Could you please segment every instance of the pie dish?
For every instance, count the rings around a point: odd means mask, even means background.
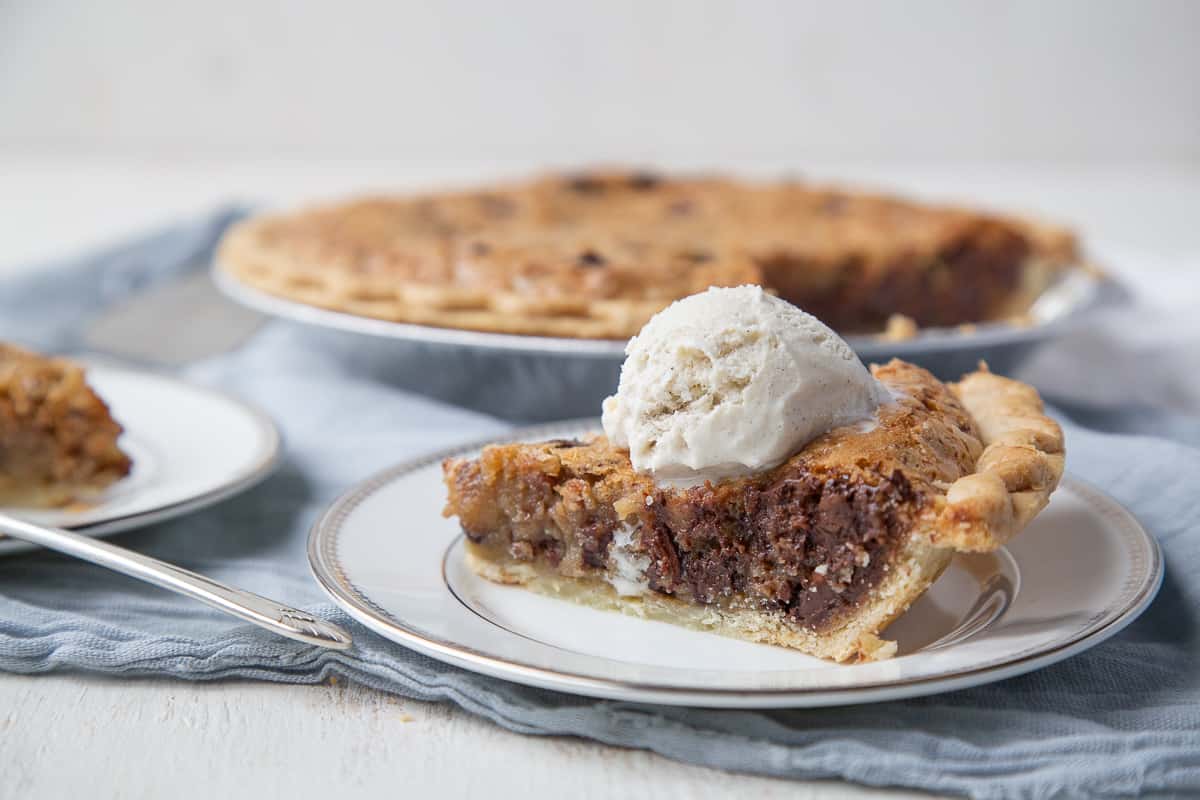
[[[1078,261],[1074,237],[1065,229],[1033,221],[799,182],[753,183],[718,177],[665,177],[650,173],[604,171],[548,177],[471,191],[357,199],[323,208],[255,217],[231,229],[222,243],[216,261],[225,274],[252,288],[309,305],[376,319],[491,332],[594,339],[627,338],[670,302],[713,286],[762,285],[846,333],[875,333],[1020,318],[1062,267]]]
[[[936,580],[956,552],[993,552],[1026,526],[1047,503],[1063,472],[1064,448],[1060,426],[1044,415],[1040,398],[1030,386],[992,374],[984,367],[947,386],[924,370],[899,360],[871,371],[895,395],[871,429],[843,426],[814,440],[780,466],[760,474],[687,488],[669,488],[633,470],[628,454],[602,438],[488,446],[475,458],[450,458],[442,465],[449,498],[444,513],[458,517],[467,539],[467,562],[483,577],[590,605],[754,641],[785,646],[834,661],[880,660],[895,655],[896,646],[879,635]]]
[[[46,357],[0,342],[0,506],[55,507],[91,500],[131,471],[132,461],[117,445],[122,426],[112,418],[107,405],[88,384],[83,367],[64,359]]]

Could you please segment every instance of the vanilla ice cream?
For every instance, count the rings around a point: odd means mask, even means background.
[[[610,441],[629,450],[634,469],[668,481],[699,482],[756,473],[780,464],[814,438],[836,427],[872,419],[878,406],[889,398],[886,388],[876,381],[844,340],[816,318],[752,285],[733,288],[715,288],[676,302],[653,317],[628,344],[617,393],[603,402],[603,428]]]

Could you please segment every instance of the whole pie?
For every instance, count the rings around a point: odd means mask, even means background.
[[[88,386],[83,368],[65,359],[46,357],[0,342],[0,505],[30,507],[60,506],[91,499],[131,471],[131,459],[117,446],[122,427],[112,417],[105,402]]]
[[[217,262],[229,275],[256,289],[321,307],[394,321],[498,332],[592,338],[627,338],[670,302],[715,286],[762,285],[843,333],[880,332],[893,320],[892,330],[971,323],[1020,316],[1060,268],[1077,260],[1074,238],[1067,230],[1026,220],[799,182],[752,183],[717,177],[669,177],[643,172],[606,171],[556,176],[462,192],[363,198],[319,209],[255,217],[233,228],[222,242]]]
[[[1063,472],[1064,446],[1061,428],[1046,416],[1035,389],[980,369],[947,386],[919,367],[895,360],[871,371],[895,399],[880,409],[876,425],[837,428],[812,441],[782,464],[760,474],[684,488],[662,486],[632,468],[629,455],[602,437],[489,446],[476,459],[449,458],[443,465],[448,497],[445,513],[460,520],[472,567],[484,577],[591,605],[753,641],[777,644],[836,661],[890,658],[897,646],[879,634],[914,602],[947,566],[955,552],[993,551],[1022,529],[1047,503]]]

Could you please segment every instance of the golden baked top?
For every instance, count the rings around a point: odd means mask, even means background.
[[[642,172],[607,171],[550,177],[471,191],[360,199],[313,210],[257,217],[233,228],[222,244],[218,260],[225,270],[251,286],[308,303],[362,315],[425,324],[507,332],[605,338],[627,338],[667,303],[710,287],[760,283],[844,332],[881,330],[891,315],[905,315],[923,326],[976,322],[1022,311],[1029,300],[1025,272],[1031,261],[1059,264],[1074,259],[1074,239],[1064,230],[1006,217],[797,182],[753,183],[718,177],[668,177]]]

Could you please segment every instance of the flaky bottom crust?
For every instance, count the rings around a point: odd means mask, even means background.
[[[601,610],[616,611],[635,617],[656,620],[732,638],[790,648],[820,658],[841,662],[884,660],[896,654],[897,644],[876,634],[905,612],[938,578],[953,558],[952,549],[932,547],[924,537],[914,535],[903,545],[889,565],[887,575],[854,611],[819,631],[808,629],[791,622],[782,612],[775,612],[748,605],[739,605],[738,598],[702,605],[685,602],[652,590],[637,596],[620,596],[602,576],[577,578],[560,575],[554,568],[538,561],[520,561],[466,541],[467,565],[479,576],[494,582],[519,586],[552,597]]]

